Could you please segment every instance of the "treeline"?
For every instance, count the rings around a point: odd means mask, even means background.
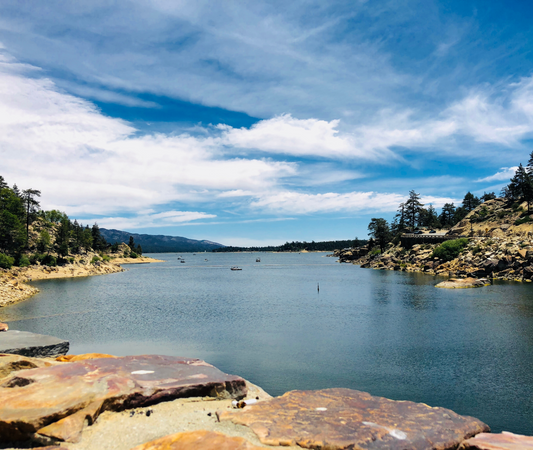
[[[39,200],[41,192],[35,189],[20,190],[16,184],[11,188],[0,175],[0,268],[9,268],[14,265],[23,267],[38,262],[45,265],[53,266],[70,262],[69,256],[85,253],[89,251],[101,252],[118,250],[119,244],[110,245],[101,234],[96,222],[92,227],[78,223],[76,219],[72,222],[66,213],[55,210],[45,211],[41,209]],[[131,256],[143,253],[140,246],[136,246],[132,237],[130,243]],[[30,235],[30,226],[32,230]]]
[[[398,243],[402,233],[409,232],[413,232],[420,228],[438,229],[445,228],[450,228],[457,224],[473,210],[483,202],[496,198],[495,192],[486,193],[482,196],[478,197],[469,192],[464,196],[461,206],[455,206],[454,203],[446,203],[441,210],[440,215],[437,211],[430,203],[426,209],[420,201],[420,195],[411,189],[407,200],[399,205],[397,212],[393,220],[390,224],[383,218],[372,218],[368,226],[369,236],[371,236],[370,246],[378,245],[382,253],[386,245],[391,242]]]
[[[332,250],[353,247],[358,247],[366,244],[368,240],[360,240],[357,238],[354,240],[324,241],[320,242],[298,242],[300,241],[287,242],[280,246],[250,247],[223,247],[212,250],[214,252],[252,252],[291,252],[312,251],[334,251]]]

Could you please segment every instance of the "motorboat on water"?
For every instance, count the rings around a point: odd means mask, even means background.
[[[256,262],[261,262],[261,259],[260,258],[256,258]]]
[[[235,271],[241,271],[242,269],[236,266],[233,267],[232,266],[230,270]]]

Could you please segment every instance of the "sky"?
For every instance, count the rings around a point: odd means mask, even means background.
[[[366,238],[371,217],[391,219],[412,188],[421,195],[422,201],[439,209],[446,201],[459,205],[466,193],[500,192],[520,162],[526,164],[533,147],[533,3],[529,1],[464,0],[238,1],[129,0],[113,1],[3,0],[0,4],[0,173],[9,184],[40,190],[43,209],[59,209],[82,223],[140,233],[173,235],[241,246],[282,244],[291,240],[313,241]]]

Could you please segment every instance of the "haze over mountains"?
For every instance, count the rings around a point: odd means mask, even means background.
[[[206,240],[196,240],[178,236],[153,235],[132,233],[119,230],[100,228],[100,231],[108,243],[121,242],[128,243],[130,236],[133,236],[136,244],[140,244],[144,253],[186,252],[197,252],[210,251],[216,248],[224,247],[224,245],[214,242]]]

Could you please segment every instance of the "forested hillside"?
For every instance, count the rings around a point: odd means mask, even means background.
[[[366,244],[367,240],[360,240],[357,238],[353,240],[325,241],[319,242],[303,242],[295,241],[278,246],[252,247],[226,247],[213,250],[215,252],[231,252],[254,251],[283,252],[319,251],[332,251],[336,249],[341,249],[347,247],[358,247]]]
[[[39,200],[41,192],[35,189],[20,190],[15,184],[12,189],[0,175],[0,268],[7,269],[14,265],[24,267],[36,263],[49,266],[62,265],[72,261],[76,255],[84,254],[90,251],[99,253],[103,258],[105,252],[119,249],[118,244],[110,245],[102,235],[96,223],[90,227],[72,220],[63,212],[55,210],[46,211],[41,209]],[[130,249],[126,250],[127,256],[134,257],[142,253],[141,247],[130,241]]]

